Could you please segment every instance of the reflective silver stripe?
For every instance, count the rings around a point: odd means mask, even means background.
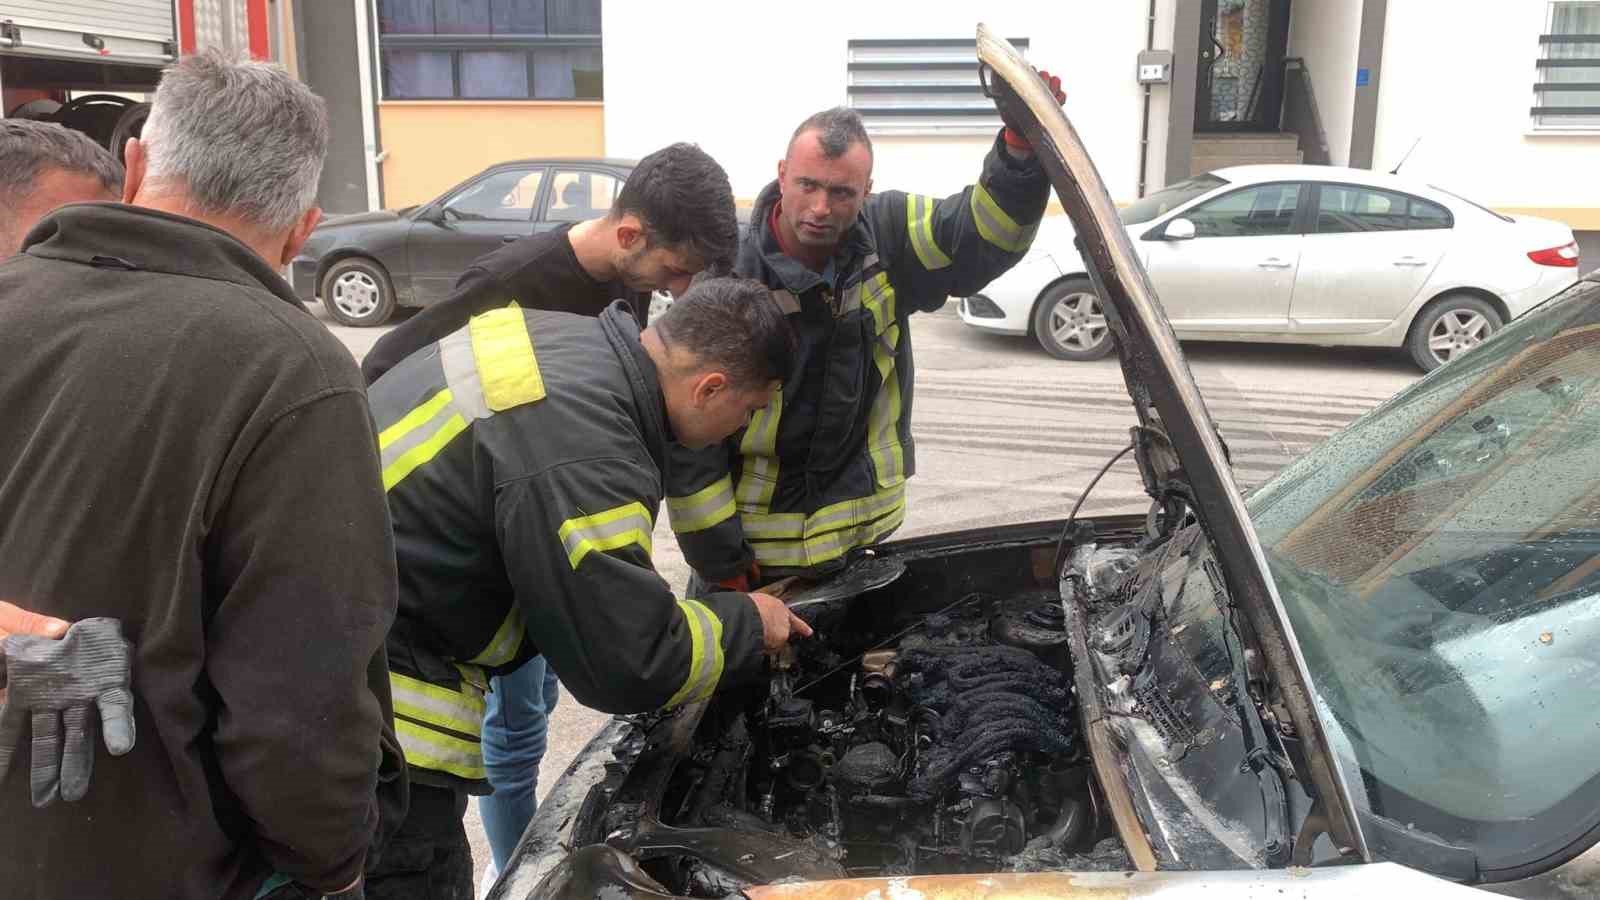
[[[736,509],[731,477],[725,475],[706,487],[687,497],[667,498],[668,509],[674,531],[681,534],[704,530],[712,527],[732,517]]]
[[[397,673],[390,672],[390,681],[393,705],[397,712],[409,718],[458,731],[464,735],[480,735],[485,702],[479,695],[467,693],[468,687],[464,682],[462,691],[454,691]]]
[[[592,515],[569,519],[559,528],[559,535],[568,554],[570,564],[575,569],[584,556],[591,552],[603,552],[636,543],[642,547],[648,556],[651,552],[652,522],[643,504],[636,501],[626,505]]]
[[[773,542],[757,541],[752,543],[757,559],[764,566],[777,566],[801,568],[819,565],[837,558],[853,548],[870,544],[888,535],[902,523],[904,516],[904,503],[900,502],[880,519],[803,540]]]
[[[983,184],[979,183],[974,187],[970,205],[981,237],[990,243],[1008,252],[1019,253],[1028,249],[1037,230],[1037,224],[1025,227],[1018,224],[1001,208]]]
[[[408,764],[419,768],[452,774],[470,781],[482,781],[487,777],[480,745],[441,734],[416,723],[397,719],[395,723],[396,733]]]
[[[706,698],[714,692],[724,669],[724,657],[721,645],[721,622],[708,607],[696,600],[685,598],[678,603],[690,631],[691,643],[690,671],[684,683],[668,702],[669,707]]]
[[[383,469],[388,469],[405,454],[433,438],[459,413],[454,404],[454,397],[447,398],[448,402],[438,403],[437,408],[425,421],[416,424],[381,449],[381,464]],[[436,394],[429,402],[433,403],[440,395]]]
[[[472,664],[492,667],[506,665],[514,658],[521,645],[525,629],[520,607],[513,601],[510,611],[483,652],[468,661]]]
[[[768,456],[748,456],[744,456],[744,466],[737,490],[737,503],[741,511],[763,510],[769,504],[775,483],[775,476],[771,474],[776,468],[776,460]]]
[[[452,402],[465,419],[470,420],[488,418],[491,414],[484,393],[481,379],[473,353],[469,328],[462,328],[439,341],[441,363],[446,383],[451,389],[453,397]]]
[[[913,250],[924,268],[931,271],[951,266],[951,260],[938,245],[934,235],[932,218],[935,205],[931,198],[912,194],[907,196],[908,224],[908,233]]]

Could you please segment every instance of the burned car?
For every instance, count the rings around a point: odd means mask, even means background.
[[[1294,463],[1245,502],[1232,478],[1226,452],[1111,203],[1069,123],[1015,52],[979,28],[979,56],[994,99],[1017,110],[1072,222],[1110,319],[1138,421],[1124,452],[1152,500],[1147,515],[1078,518],[898,541],[860,552],[839,577],[787,599],[819,634],[775,661],[769,686],[606,725],[552,788],[491,897],[681,897],[1058,896],[1191,892],[1341,897],[1360,890],[1464,895],[1466,883],[1520,896],[1592,896],[1600,887],[1592,847],[1600,837],[1600,658],[1600,281],[1582,280],[1469,355],[1438,370]]]

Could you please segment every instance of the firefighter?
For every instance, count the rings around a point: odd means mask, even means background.
[[[950,296],[974,293],[1020,260],[1029,247],[1047,202],[1049,181],[1020,130],[1008,124],[995,139],[977,183],[943,200],[894,190],[872,195],[873,146],[857,112],[837,107],[811,116],[794,131],[776,180],[761,191],[735,266],[737,274],[764,282],[784,306],[800,340],[794,364],[768,405],[735,440],[707,452],[678,454],[670,468],[668,508],[684,554],[700,577],[730,588],[747,587],[755,576],[816,575],[838,569],[851,550],[882,540],[902,524],[906,508],[905,481],[915,470],[911,428],[913,368],[909,321],[912,312],[938,310]],[[1040,73],[1060,101],[1059,79]]]
[[[700,280],[653,326],[641,331],[626,301],[617,301],[597,318],[506,306],[472,318],[467,326],[404,360],[371,387],[400,572],[400,611],[388,642],[396,727],[411,770],[411,811],[366,884],[369,898],[471,897],[471,857],[462,820],[468,794],[488,790],[479,740],[487,681],[542,653],[578,702],[609,713],[642,712],[703,699],[720,688],[749,682],[765,673],[764,654],[811,630],[769,595],[719,592],[677,599],[650,564],[652,534],[663,493],[661,471],[670,441],[701,448],[726,439],[769,401],[779,375],[792,369],[793,334],[767,290],[756,282],[711,278]]]

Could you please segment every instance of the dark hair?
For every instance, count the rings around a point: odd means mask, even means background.
[[[32,194],[42,170],[55,169],[97,178],[107,192],[120,197],[124,176],[123,167],[107,149],[94,142],[88,135],[57,124],[21,119],[0,119],[0,203],[24,199]]]
[[[690,143],[676,143],[645,156],[629,175],[609,215],[615,217],[631,212],[644,222],[648,244],[689,249],[707,268],[729,269],[738,247],[739,232],[732,189],[726,172],[709,154]]]
[[[870,156],[873,151],[872,144],[860,114],[855,110],[845,107],[834,107],[811,115],[798,126],[791,137],[790,145],[803,134],[815,130],[825,158],[836,159],[845,154],[851,145],[859,143],[865,146]]]
[[[747,390],[787,376],[792,368],[796,342],[795,335],[772,292],[760,282],[743,278],[715,277],[698,279],[652,326],[665,344],[694,354],[702,363],[725,373],[736,387]]]

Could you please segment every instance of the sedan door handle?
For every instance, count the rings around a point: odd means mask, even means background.
[[[1258,263],[1258,267],[1270,269],[1286,269],[1291,267],[1291,263],[1276,257],[1270,257]]]
[[[1408,267],[1414,267],[1428,265],[1427,260],[1412,256],[1405,256],[1393,261],[1394,266]]]
[[[502,234],[500,238],[503,243],[510,243],[520,239],[521,235],[515,234]]]

